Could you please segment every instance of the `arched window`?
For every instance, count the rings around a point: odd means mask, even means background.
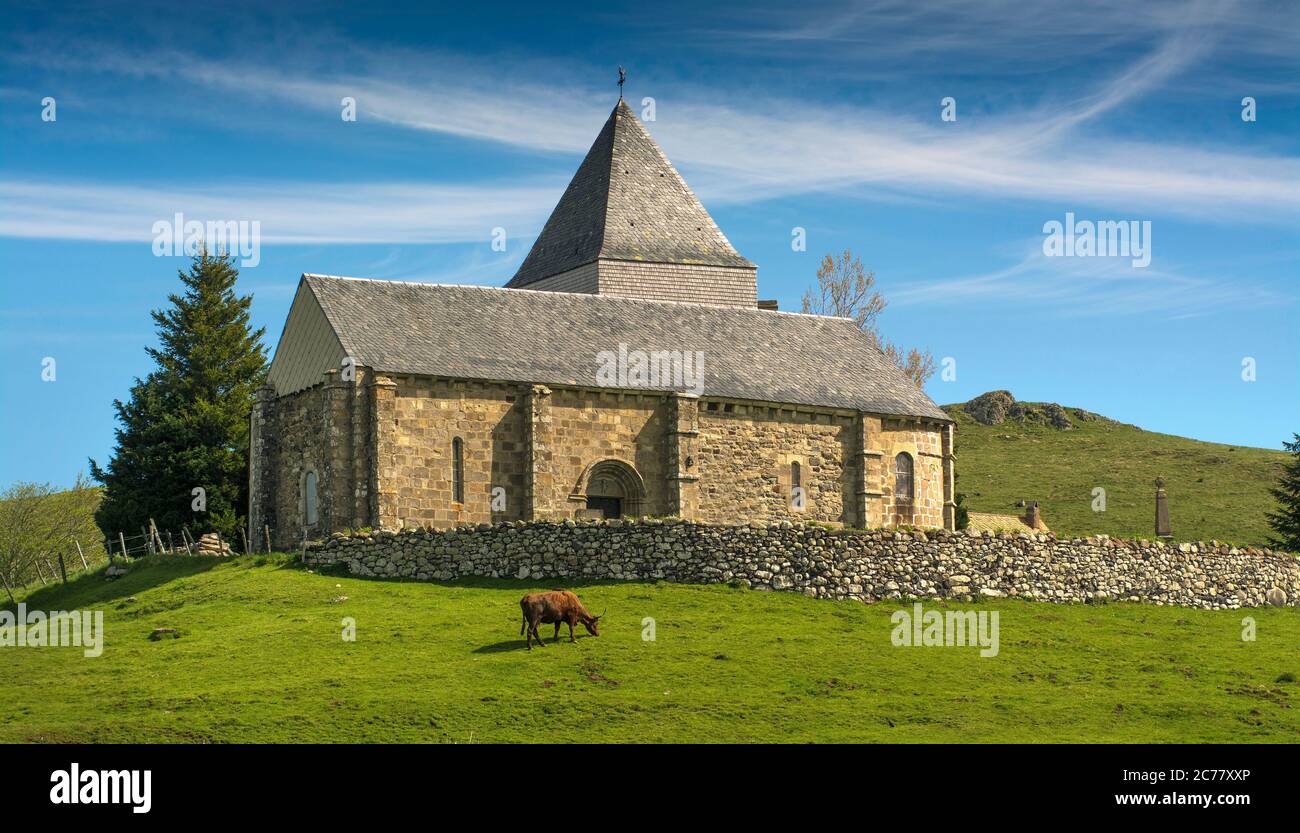
[[[464,504],[464,473],[463,440],[459,437],[454,437],[452,444],[452,483],[453,501]]]
[[[308,471],[304,478],[304,517],[306,526],[315,526],[318,521],[318,477],[315,471]]]
[[[801,477],[801,467],[799,462],[796,461],[791,463],[791,482],[792,488],[798,488],[802,486]]]
[[[914,495],[913,460],[911,456],[904,452],[897,455],[895,459],[895,499],[911,501]]]

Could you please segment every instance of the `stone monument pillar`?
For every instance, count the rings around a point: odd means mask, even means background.
[[[1172,538],[1171,526],[1166,493],[1163,479],[1158,478],[1155,482],[1156,488],[1156,517],[1155,521],[1156,529],[1155,533],[1157,538]]]
[[[951,531],[956,531],[956,520],[957,508],[955,497],[955,425],[950,423],[941,428],[942,469],[943,483],[943,521],[944,529]]]

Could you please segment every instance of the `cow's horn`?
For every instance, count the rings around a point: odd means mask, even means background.
[[[602,611],[602,614],[593,618],[593,620],[598,620],[604,616],[607,611],[607,609]]]

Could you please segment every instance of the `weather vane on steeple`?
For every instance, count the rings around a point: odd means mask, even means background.
[[[623,88],[626,78],[626,70],[621,64],[618,68],[618,76],[619,96],[620,102],[623,98]]]

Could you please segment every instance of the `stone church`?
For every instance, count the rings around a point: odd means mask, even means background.
[[[279,548],[349,528],[451,527],[457,524],[599,516],[673,516],[718,524],[805,520],[859,527],[953,527],[953,422],[847,319],[783,312],[758,299],[755,265],[737,252],[627,105],[620,99],[514,277],[502,288],[398,282],[305,274],[301,279],[269,371],[251,416],[250,540],[260,540],[265,525]]]

